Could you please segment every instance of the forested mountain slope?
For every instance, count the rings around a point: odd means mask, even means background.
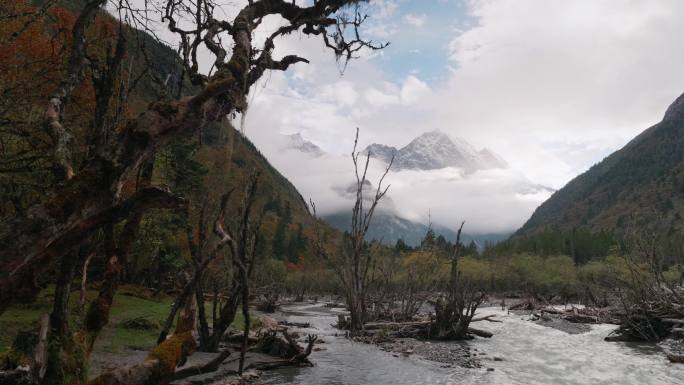
[[[233,189],[232,209],[238,209],[249,174],[259,173],[257,207],[263,218],[260,243],[261,256],[297,263],[302,257],[313,256],[313,248],[307,246],[313,235],[315,220],[309,213],[305,202],[294,186],[271,165],[252,143],[233,127],[228,118],[202,128],[201,135],[191,135],[175,139],[155,152],[152,168],[151,185],[165,188],[189,201],[189,220],[197,233],[201,214],[204,209],[204,221],[209,233],[223,194]],[[0,36],[5,41],[3,52],[0,56],[0,76],[7,81],[0,106],[9,129],[1,131],[3,171],[0,175],[0,234],[11,234],[13,218],[25,215],[26,210],[59,182],[53,176],[52,158],[44,156],[51,151],[52,140],[36,121],[36,117],[63,74],[60,53],[69,44],[69,35],[64,32],[76,19],[79,0],[59,1],[46,10],[46,17],[27,25],[27,31],[14,38],[11,33],[21,27],[8,22],[0,27]],[[182,71],[177,53],[146,33],[124,26],[125,50],[120,66],[125,76],[113,83],[112,114],[105,117],[106,124],[115,127],[136,116],[154,103],[196,92],[186,77],[182,80]],[[177,213],[161,210],[153,210],[143,218],[139,234],[130,252],[132,265],[126,278],[150,285],[159,285],[165,275],[172,274],[189,259],[184,220]],[[64,112],[64,121],[73,132],[72,149],[74,161],[77,165],[92,156],[93,113],[98,96],[95,83],[101,75],[87,67],[83,83],[76,88]],[[114,59],[118,24],[113,17],[100,11],[88,33],[88,50],[93,68]],[[129,179],[124,187],[124,194],[132,194],[138,187],[140,172]],[[99,255],[93,262],[94,280],[104,268],[105,261]],[[36,7],[42,6],[45,1],[33,1]],[[155,271],[155,277],[149,277],[151,271]]]
[[[632,225],[648,225],[659,231],[671,232],[683,229],[682,214],[684,210],[684,94],[668,108],[662,121],[647,129],[622,148],[574,179],[555,193],[534,212],[532,216],[515,235],[520,236],[531,235],[550,228],[565,230],[581,227],[594,231],[606,230],[619,232]]]

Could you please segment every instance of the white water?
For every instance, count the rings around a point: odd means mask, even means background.
[[[503,323],[478,322],[478,327],[495,333],[492,339],[477,339],[467,343],[484,354],[481,358],[483,369],[443,368],[437,363],[429,362],[416,357],[396,357],[373,346],[352,342],[342,337],[333,336],[340,332],[329,325],[336,321],[336,314],[318,305],[298,305],[285,309],[296,312],[285,317],[291,322],[310,322],[313,327],[302,332],[319,334],[326,342],[324,351],[316,352],[311,357],[315,364],[314,368],[288,369],[266,373],[261,384],[357,385],[366,384],[388,385],[393,384],[455,384],[586,385],[593,384],[647,385],[684,384],[684,364],[670,364],[661,349],[653,345],[637,345],[604,342],[603,338],[615,328],[611,325],[595,325],[588,333],[570,334],[527,321],[527,316],[508,314],[493,308],[484,308],[478,315],[495,314]],[[504,361],[493,361],[494,357],[501,357]]]

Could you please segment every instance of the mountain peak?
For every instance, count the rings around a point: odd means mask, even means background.
[[[424,133],[414,139],[407,145],[399,150],[393,147],[375,143],[365,148],[364,153],[370,152],[372,157],[388,162],[395,153],[394,169],[406,169],[429,170],[451,167],[460,168],[470,173],[479,170],[508,167],[506,163],[489,149],[478,150],[465,140],[459,138],[453,139],[446,133],[440,130],[433,130]]]
[[[362,152],[362,155],[366,155],[370,153],[371,157],[381,160],[386,163],[389,163],[393,156],[397,153],[397,149],[395,147],[389,146],[383,144],[373,143],[365,148]]]
[[[438,129],[437,129],[425,132],[418,137],[417,138],[417,139],[422,138],[432,138],[442,140],[450,140],[449,136],[444,132]]]
[[[286,148],[299,151],[317,157],[321,156],[325,153],[322,149],[315,144],[305,139],[299,132],[298,132],[293,134],[288,135],[284,135],[287,140]]]

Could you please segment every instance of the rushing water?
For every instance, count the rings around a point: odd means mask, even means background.
[[[373,346],[354,342],[335,335],[340,333],[330,325],[337,320],[336,313],[319,305],[297,305],[286,308],[285,318],[292,322],[309,322],[312,327],[301,332],[319,334],[325,341],[325,350],[313,353],[312,360],[316,363],[313,368],[279,370],[265,373],[260,384],[342,385],[383,384],[511,384],[530,385],[571,384],[575,385],[614,384],[626,385],[667,384],[684,384],[684,365],[670,364],[658,346],[603,342],[603,338],[615,327],[610,325],[595,325],[588,333],[570,334],[527,321],[525,316],[509,314],[493,308],[483,308],[480,315],[495,314],[503,323],[479,323],[478,327],[495,333],[492,339],[477,339],[468,343],[485,354],[481,356],[483,369],[444,368],[440,364],[426,361],[416,357],[396,357]],[[494,361],[493,357],[501,357],[504,361]]]

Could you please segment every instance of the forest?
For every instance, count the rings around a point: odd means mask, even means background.
[[[229,18],[213,0],[170,0],[157,3],[97,0],[25,0],[0,4],[0,329],[0,384],[179,384],[219,372],[216,384],[253,382],[262,372],[316,369],[316,356],[334,348],[338,338],[409,355],[417,348],[398,348],[405,339],[455,348],[449,341],[498,338],[486,325],[499,325],[506,313],[481,313],[492,308],[527,311],[537,321],[546,317],[590,325],[613,324],[616,328],[608,340],[654,342],[684,337],[684,245],[679,236],[642,226],[626,226],[617,231],[550,227],[490,245],[461,242],[461,234],[470,224],[462,221],[452,242],[430,228],[419,245],[409,246],[400,239],[394,246],[366,237],[377,208],[393,187],[386,181],[393,159],[376,180],[369,172],[371,154],[363,154],[357,144],[364,131],[357,128],[354,146],[347,151],[354,192],[350,230],[342,233],[318,217],[315,200],[302,197],[293,184],[275,168],[244,133],[240,120],[249,114],[250,97],[258,81],[272,71],[287,71],[310,62],[296,52],[274,56],[281,38],[295,33],[312,37],[344,66],[353,66],[360,55],[383,50],[390,44],[364,38],[365,1],[349,0],[288,1],[258,0],[245,2]],[[296,320],[298,305],[314,304],[335,320],[334,332],[311,327],[315,319]],[[150,28],[152,10],[161,14],[161,25],[179,43],[174,50]],[[284,24],[259,41],[254,33],[266,17],[279,16]],[[670,363],[684,362],[684,352],[676,349],[666,355]],[[201,70],[207,55],[211,57],[210,71]],[[462,366],[481,367],[470,358]]]

